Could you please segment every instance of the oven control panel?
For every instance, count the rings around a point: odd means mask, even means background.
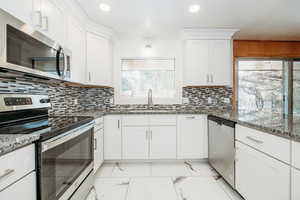
[[[34,104],[32,102],[32,98],[28,97],[7,97],[5,98],[4,99],[5,105],[8,106],[15,106],[26,105],[30,105]]]

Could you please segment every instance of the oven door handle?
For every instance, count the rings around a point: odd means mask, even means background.
[[[83,133],[93,128],[94,126],[94,121],[91,122],[85,125],[79,127],[73,130],[67,132],[58,136],[48,140],[44,142],[42,142],[42,152],[44,152],[68,141],[76,137],[77,137]]]

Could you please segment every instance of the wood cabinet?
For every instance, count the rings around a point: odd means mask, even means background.
[[[87,82],[88,84],[92,84],[106,86],[112,86],[112,51],[111,44],[110,40],[106,38],[96,34],[89,32],[87,32],[86,39],[87,44],[86,42],[87,76]]]
[[[207,115],[179,115],[177,119],[177,138],[178,140],[177,149],[178,159],[203,159],[208,157],[208,146],[207,119]]]
[[[122,117],[119,115],[106,115],[104,119],[104,158],[105,160],[109,160],[122,159],[122,132],[121,127]]]
[[[150,137],[149,158],[152,159],[176,159],[176,149],[177,145],[176,132],[176,126],[154,126],[150,127]]]
[[[123,151],[123,159],[148,159],[149,155],[149,128],[147,127],[142,127],[144,126],[138,127],[131,126],[129,127],[123,127],[123,139],[122,143]]]
[[[278,200],[289,199],[290,195],[290,166],[269,156],[254,149],[237,141],[236,144],[236,189],[245,199],[250,200],[264,199],[265,200]]]
[[[231,85],[231,74],[232,70],[231,45],[231,40],[188,40],[185,42],[184,53],[184,85],[187,86],[215,85]]]
[[[68,29],[67,33],[68,37],[68,46],[69,48],[72,52],[72,57],[71,64],[72,68],[71,71],[71,81],[82,83],[85,83],[86,79],[86,31],[77,20],[69,16],[68,21]]]
[[[253,41],[245,40],[235,40],[233,43],[234,57],[250,57],[273,58],[292,58],[299,57],[300,55],[300,42],[298,41],[259,41],[251,40]]]

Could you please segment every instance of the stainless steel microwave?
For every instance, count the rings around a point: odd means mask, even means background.
[[[67,80],[70,79],[71,61],[71,53],[68,49],[64,48],[56,42],[35,29],[29,25],[24,23],[8,13],[1,9],[0,10],[0,68],[31,74],[44,77]]]

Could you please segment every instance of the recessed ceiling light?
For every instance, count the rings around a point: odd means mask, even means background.
[[[200,8],[200,5],[198,4],[192,4],[194,5],[190,5],[188,10],[189,10],[190,13],[195,13],[199,12]]]
[[[111,10],[111,9],[110,5],[109,5],[105,3],[100,3],[99,6],[100,9],[105,12],[110,12]]]

